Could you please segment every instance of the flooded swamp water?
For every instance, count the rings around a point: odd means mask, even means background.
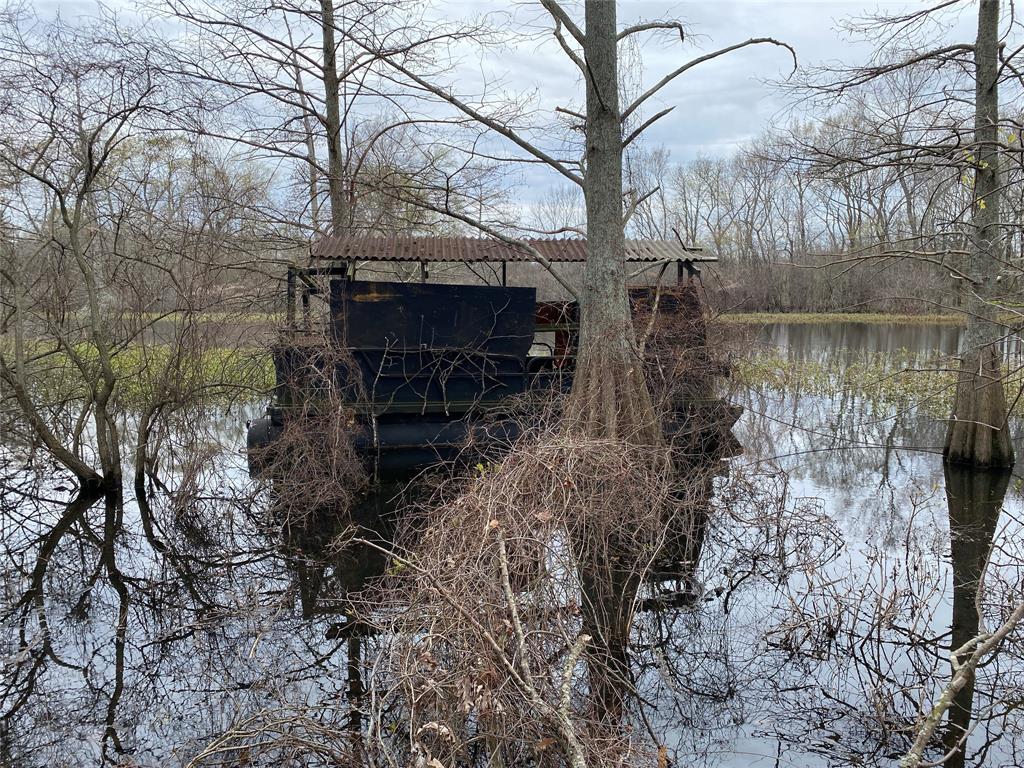
[[[909,748],[911,726],[950,678],[949,651],[979,632],[979,614],[990,629],[1022,595],[1022,485],[1019,474],[944,469],[941,457],[950,358],[959,343],[957,327],[836,324],[763,326],[755,347],[738,359],[728,397],[746,409],[735,431],[745,451],[715,483],[692,600],[647,603],[636,619],[631,658],[644,716],[636,724],[661,735],[673,765],[733,767],[891,765]],[[204,433],[169,447],[169,473],[189,481],[148,518],[173,522],[151,531],[136,503],[125,504],[124,532],[114,543],[125,592],[109,587],[84,552],[106,510],[99,503],[86,518],[82,543],[63,546],[50,555],[45,628],[22,609],[47,508],[59,509],[67,489],[44,471],[21,469],[10,456],[2,496],[4,564],[0,766],[185,766],[205,750],[221,764],[245,765],[246,754],[208,751],[220,735],[234,727],[268,739],[287,726],[309,740],[351,725],[348,703],[353,659],[347,595],[390,566],[384,557],[341,549],[321,562],[331,536],[281,547],[280,529],[261,517],[262,496],[248,480],[242,448],[245,419],[259,413],[260,403],[206,416]],[[943,737],[952,754],[948,766],[1024,766],[1024,640],[1017,634],[980,668],[975,682],[957,694]],[[176,562],[153,555],[153,538],[171,542]],[[1020,422],[1013,421],[1018,455],[1024,448]],[[966,734],[966,750],[951,749]]]

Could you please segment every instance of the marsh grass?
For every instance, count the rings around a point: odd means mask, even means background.
[[[889,353],[853,353],[846,350],[836,350],[827,360],[809,359],[792,359],[773,351],[757,352],[733,361],[733,378],[741,385],[763,390],[774,390],[798,396],[831,397],[846,393],[855,395],[881,410],[900,411],[912,408],[936,418],[946,418],[950,412],[956,384],[956,360],[942,355],[922,355],[906,350]],[[1024,416],[1024,398],[1017,399],[1016,395],[1024,386],[1024,373],[1017,365],[1004,365],[1005,380],[1009,398],[1014,405],[1013,416]]]
[[[124,407],[138,407],[159,399],[183,398],[209,405],[219,404],[270,394],[275,382],[273,361],[267,349],[212,347],[185,354],[175,354],[169,345],[137,344],[119,348],[110,360],[117,382],[114,395]],[[28,366],[32,392],[39,402],[60,403],[87,397],[90,384],[99,377],[98,353],[92,344],[83,343],[74,346],[70,352],[36,345],[31,351]],[[77,365],[72,356],[81,361]]]
[[[286,321],[286,313],[282,311],[278,312],[270,311],[248,311],[244,312],[207,310],[200,312],[192,312],[181,310],[164,312],[126,312],[121,315],[122,319],[147,322],[165,321],[169,322],[178,321],[186,318],[209,324],[244,324],[277,326]]]

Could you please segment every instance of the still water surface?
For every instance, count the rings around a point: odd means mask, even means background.
[[[977,632],[977,579],[991,549],[980,606],[990,627],[1020,590],[1024,543],[1020,483],[1015,475],[945,472],[939,454],[945,426],[911,408],[893,412],[848,390],[825,396],[735,385],[729,397],[746,409],[735,430],[746,450],[717,485],[699,571],[703,594],[695,604],[641,613],[635,639],[638,686],[649,704],[647,715],[655,731],[667,735],[678,765],[742,767],[891,765],[908,747],[908,727],[949,677],[948,649]],[[294,551],[283,557],[277,541],[253,521],[258,500],[248,497],[241,450],[218,453],[196,477],[187,509],[200,510],[163,535],[187,539],[195,578],[188,586],[147,554],[139,533],[124,536],[120,558],[148,598],[130,606],[123,692],[112,712],[109,695],[119,662],[113,637],[118,605],[108,595],[73,592],[52,609],[52,657],[30,686],[9,677],[5,706],[18,712],[0,725],[0,765],[36,766],[95,765],[104,760],[103,731],[114,721],[123,753],[106,749],[108,762],[145,766],[184,765],[217,735],[259,709],[345,713],[346,643],[335,634],[345,590],[380,564],[343,559],[323,570]],[[1024,735],[1019,710],[1024,684],[1023,643],[1016,641],[981,669],[976,685],[958,698],[948,739],[969,732],[967,754],[953,754],[949,766],[1024,766]],[[950,326],[775,325],[761,329],[761,344],[790,361],[834,361],[865,354],[918,354],[924,359],[956,353],[959,330]],[[217,440],[241,448],[247,412],[235,410],[210,427]],[[15,670],[18,644],[13,636],[4,641],[5,670]],[[193,444],[179,454],[183,473],[195,459]],[[4,536],[28,535],[11,524]],[[9,691],[30,691],[23,701]],[[16,578],[4,584],[12,595]]]
[[[945,428],[942,422],[912,409],[894,409],[845,390],[824,397],[753,386],[734,395],[747,409],[738,429],[748,453],[733,463],[734,478],[770,463],[784,472],[794,509],[802,502],[818,511],[795,517],[802,530],[775,537],[782,547],[812,554],[804,568],[788,573],[767,573],[737,601],[739,617],[720,630],[722,645],[737,650],[740,668],[757,681],[742,685],[732,723],[716,735],[721,751],[697,761],[711,765],[892,765],[908,746],[900,733],[926,702],[934,701],[950,673],[948,651],[978,633],[977,581],[991,549],[980,607],[989,627],[997,626],[1006,604],[1022,598],[1020,564],[1024,556],[1019,475],[944,470],[940,454]],[[889,326],[843,323],[823,325],[772,325],[762,328],[760,340],[768,352],[798,365],[803,361],[832,363],[878,355],[931,361],[956,353],[960,330],[950,326]],[[974,690],[964,690],[955,703],[946,741],[956,744],[955,734],[971,731],[966,754],[953,754],[947,765],[1015,766],[1024,764],[1019,705],[1023,670],[1019,640],[981,670]],[[704,576],[714,582],[715,549],[705,549]],[[1013,425],[1018,456],[1024,448],[1019,424]],[[694,742],[693,756],[710,752]]]

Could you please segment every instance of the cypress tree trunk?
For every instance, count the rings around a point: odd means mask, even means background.
[[[641,445],[655,445],[661,437],[640,357],[626,286],[625,246],[622,173],[622,130],[618,88],[616,3],[609,0],[586,0],[584,56],[587,65],[584,190],[586,209],[588,249],[580,298],[580,332],[573,386],[567,407],[566,427],[593,438],[626,440]],[[628,652],[633,600],[639,584],[634,567],[636,542],[616,529],[620,523],[614,510],[596,508],[582,511],[592,517],[580,545],[579,565],[584,598],[582,606],[584,625],[595,640],[588,650],[589,678],[595,715],[608,723],[621,721],[630,679]]]
[[[584,184],[588,246],[580,304],[580,331],[576,370],[570,402],[568,425],[596,437],[623,437],[653,442],[658,437],[650,397],[638,356],[626,286],[625,247],[622,194],[622,135],[618,88],[616,4],[607,0],[587,0],[585,7],[585,59],[589,72],[586,82],[586,143]]]
[[[1010,467],[1015,461],[1007,423],[1008,415],[997,344],[1001,334],[992,300],[1003,253],[1000,214],[1002,193],[999,168],[998,101],[998,50],[999,0],[981,0],[979,7],[978,32],[974,52],[976,69],[975,106],[975,196],[967,273],[975,283],[967,293],[964,307],[968,321],[952,417],[947,433],[944,455],[947,461],[979,466]]]

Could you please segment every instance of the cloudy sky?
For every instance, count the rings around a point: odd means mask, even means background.
[[[643,78],[649,83],[693,56],[753,37],[774,37],[793,46],[801,65],[863,61],[872,47],[839,30],[841,20],[877,13],[893,13],[922,4],[915,2],[882,2],[867,0],[692,0],[672,2],[653,0],[619,0],[620,27],[643,19],[680,19],[691,31],[692,42],[685,46],[667,36],[642,38]],[[647,114],[662,106],[676,105],[675,113],[650,132],[649,141],[669,146],[675,159],[685,160],[699,153],[725,154],[762,130],[771,121],[787,118],[785,97],[770,85],[771,80],[785,77],[792,65],[788,52],[774,46],[759,46],[734,53],[688,72],[650,104]],[[470,92],[472,80],[484,73],[490,78],[500,78],[510,92],[536,89],[541,105],[546,108],[569,103],[581,93],[576,73],[550,38],[550,20],[535,2],[500,0],[428,0],[432,15],[453,20],[469,20],[492,13],[505,20],[510,28],[535,32],[533,39],[505,48],[497,58],[491,49],[482,55],[467,50],[460,63]],[[92,0],[34,0],[43,13],[58,11],[66,16],[96,11]],[[966,1],[961,27],[955,34],[971,37],[972,3]],[[106,4],[131,15],[136,6],[133,0],[104,0]],[[577,19],[583,17],[580,1],[565,0],[564,4]]]
[[[655,0],[619,0],[618,12],[620,27],[651,19],[680,19],[689,30],[687,45],[669,34],[639,36],[643,44],[639,52],[623,52],[622,78],[639,78],[647,87],[695,56],[756,37],[772,37],[793,46],[800,66],[865,63],[875,46],[869,41],[845,31],[841,23],[870,16],[895,14],[924,4],[917,2],[871,2],[867,0],[740,1],[716,0],[669,2]],[[682,162],[700,155],[728,155],[775,123],[785,124],[802,115],[782,90],[772,84],[792,73],[792,56],[783,48],[762,44],[740,50],[691,69],[644,106],[647,117],[665,107],[674,106],[675,110],[644,135],[646,147],[668,147],[673,161]],[[488,13],[508,12],[508,29],[536,34],[497,53],[492,49],[465,50],[450,82],[465,95],[479,93],[485,80],[492,91],[497,81],[510,93],[534,93],[541,114],[551,115],[556,106],[581,105],[582,89],[577,72],[551,37],[551,18],[534,2],[507,3],[466,0],[437,3],[438,16],[462,20]],[[561,177],[542,167],[528,166],[519,174],[516,195],[524,215],[554,187],[565,186]],[[971,41],[976,10],[969,0],[947,22],[946,36]],[[581,3],[564,2],[576,19],[582,18]]]
[[[754,37],[772,37],[794,46],[800,65],[864,62],[873,46],[840,30],[841,20],[879,13],[892,14],[920,3],[816,0],[789,2],[768,0],[663,2],[619,0],[620,27],[643,19],[678,18],[692,30],[693,42],[684,46],[669,36],[643,36],[643,80],[649,84],[694,56]],[[667,146],[676,160],[690,159],[698,153],[725,154],[760,132],[771,122],[789,119],[786,97],[770,83],[786,76],[792,69],[792,57],[782,48],[767,45],[748,48],[704,64],[686,73],[647,107],[648,116],[664,106],[676,106],[675,112],[650,131],[648,142]],[[547,36],[538,36],[533,42],[507,50],[498,60],[474,61],[470,55],[462,61],[469,78],[483,70],[490,76],[501,76],[511,89],[536,89],[543,105],[550,108],[579,98],[580,88],[574,69]],[[509,5],[470,0],[442,3],[443,14],[451,18],[465,18]],[[513,10],[513,24],[550,28],[545,14],[532,4],[522,2]],[[969,39],[973,36],[971,3],[965,3],[965,11],[953,34]]]
[[[923,5],[919,2],[855,0],[712,0],[676,2],[653,0],[619,0],[618,11],[620,27],[650,19],[679,19],[689,30],[687,44],[668,34],[640,37],[642,49],[624,54],[623,77],[649,84],[695,56],[754,37],[773,37],[794,47],[800,66],[865,62],[873,45],[842,30],[842,21],[878,14],[892,14]],[[675,161],[686,161],[700,154],[727,155],[774,123],[786,123],[795,116],[783,92],[771,83],[785,78],[792,70],[792,58],[784,48],[766,45],[746,48],[700,66],[686,73],[644,106],[647,117],[663,107],[674,106],[676,110],[645,135],[647,147],[666,146]],[[438,75],[463,95],[471,97],[482,92],[485,81],[490,92],[532,94],[541,115],[552,116],[555,106],[579,105],[583,96],[578,74],[550,36],[550,17],[534,2],[499,0],[427,0],[419,6],[428,17],[454,21],[469,21],[488,16],[509,32],[508,43],[500,48],[467,45],[456,51],[457,64]],[[546,188],[558,184],[560,177],[533,166],[520,176],[520,199],[528,205]],[[69,15],[94,13],[96,5],[89,0],[35,0],[41,11]],[[969,41],[973,36],[975,5],[967,0],[951,21],[950,37]],[[134,0],[105,0],[129,16],[137,12]],[[582,18],[581,1],[563,0],[573,17]]]

